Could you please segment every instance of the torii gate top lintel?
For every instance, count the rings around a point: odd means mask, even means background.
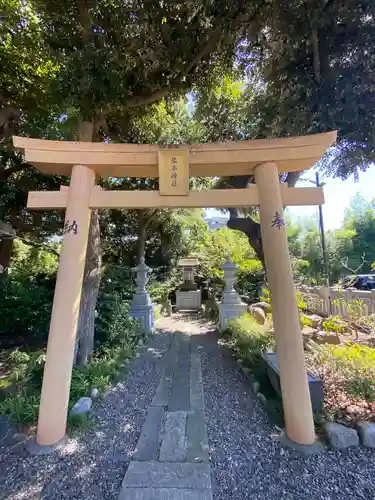
[[[276,165],[278,172],[300,171],[312,167],[336,140],[336,131],[319,134],[279,139],[261,140],[231,141],[220,143],[169,146],[55,141],[13,137],[14,146],[24,152],[26,160],[40,171],[48,174],[72,176],[75,166],[81,165],[100,177],[150,177],[159,178],[159,191],[105,191],[96,186],[91,187],[89,204],[89,208],[155,208],[236,207],[259,205],[259,193],[256,185],[244,189],[189,191],[189,177],[246,175],[254,172],[258,165],[271,164]],[[32,209],[65,209],[68,202],[68,188],[63,185],[59,191],[51,192],[45,191],[29,193],[28,207]],[[289,188],[282,184],[282,197],[284,205],[321,205],[324,201],[322,188]]]
[[[24,152],[26,161],[42,172],[55,175],[70,175],[74,165],[84,165],[95,171],[97,175],[105,177],[158,177],[158,155],[160,151],[187,152],[189,157],[189,176],[213,176],[246,175],[260,163],[276,162],[279,172],[301,171],[313,166],[336,140],[337,132],[332,132],[289,138],[233,141],[218,143],[183,145],[167,145],[116,144],[45,140],[20,137],[13,137],[13,143],[15,148]]]

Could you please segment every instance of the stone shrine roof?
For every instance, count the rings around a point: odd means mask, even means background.
[[[195,257],[187,257],[189,258],[184,258],[179,260],[178,265],[180,267],[195,267],[199,265],[199,262],[197,258]]]

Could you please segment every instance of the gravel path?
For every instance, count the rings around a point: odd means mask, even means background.
[[[191,342],[196,344],[201,357],[205,402],[205,410],[210,448],[214,500],[255,500],[259,499],[298,500],[375,500],[375,452],[357,447],[344,452],[326,451],[314,457],[302,458],[292,451],[281,447],[277,439],[277,432],[270,425],[262,408],[249,389],[249,385],[226,348],[218,345],[210,324],[189,318],[189,322],[180,314],[171,319],[164,319],[159,326],[164,329],[187,331],[192,334]],[[103,402],[95,405],[93,413],[95,427],[84,435],[70,440],[68,446],[60,453],[43,457],[34,457],[27,454],[21,445],[0,449],[0,499],[15,500],[106,499],[117,500],[121,484],[135,448],[136,443],[160,378],[160,359],[170,346],[171,335],[165,331],[154,336],[149,345],[141,348],[140,357],[133,361],[125,381],[108,392]]]
[[[102,500],[106,499],[117,500],[121,484],[132,455],[149,406],[160,378],[160,359],[169,347],[171,338],[170,333],[159,333],[153,337],[149,344],[140,348],[140,357],[133,360],[130,365],[130,371],[124,383],[120,383],[106,394],[103,402],[95,404],[93,413],[94,427],[82,436],[70,439],[68,446],[61,452],[46,456],[30,456],[24,449],[22,443],[11,448],[0,449],[0,500],[56,500],[69,499]]]
[[[262,408],[250,390],[248,381],[244,378],[237,365],[226,349],[217,345],[213,332],[199,337],[201,349],[206,419],[211,456],[211,469],[213,473],[213,482],[214,500],[255,500],[259,499],[298,500],[375,500],[375,450],[369,450],[358,447],[342,452],[326,451],[313,457],[303,458],[292,451],[281,447],[277,439],[276,429],[272,429]]]

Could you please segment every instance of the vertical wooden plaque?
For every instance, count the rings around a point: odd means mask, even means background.
[[[189,153],[187,149],[176,149],[172,148],[159,150],[158,155],[159,183],[159,189],[160,195],[188,195],[189,191]]]

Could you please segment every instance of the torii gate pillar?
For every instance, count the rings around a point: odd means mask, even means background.
[[[315,440],[315,436],[312,409],[304,360],[304,354],[302,336],[294,286],[286,232],[283,216],[283,208],[277,164],[273,163],[265,163],[255,167],[255,178],[259,191],[261,230],[267,276],[270,290],[277,356],[278,362],[287,437],[300,444],[311,445]]]
[[[95,183],[95,172],[89,168],[81,165],[77,165],[72,168],[71,180],[68,192],[68,200],[66,210],[63,240],[60,257],[47,348],[46,363],[44,372],[36,444],[43,446],[57,445],[65,436],[71,378],[83,278],[91,212],[89,205],[89,199],[91,190]]]

